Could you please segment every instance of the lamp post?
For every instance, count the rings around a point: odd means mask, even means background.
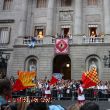
[[[0,51],[0,72],[1,78],[4,78],[6,76],[7,70],[7,63],[10,57],[9,53],[5,53],[2,51]]]
[[[107,56],[108,55],[104,55],[103,62],[104,60],[104,67],[110,68],[110,52],[109,50],[109,55]]]

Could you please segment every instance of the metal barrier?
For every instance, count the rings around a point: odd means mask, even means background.
[[[51,98],[55,100],[76,100],[77,98],[77,92],[75,90],[69,89],[69,91],[67,92],[68,89],[66,88],[65,88],[61,90],[53,89],[51,91]],[[101,100],[109,100],[110,98],[110,92],[100,90],[96,89],[85,89],[84,92],[86,100],[98,100],[96,101]],[[40,97],[40,99],[43,98],[47,98],[49,97],[45,97],[44,90],[38,89],[36,91],[28,92],[30,91],[26,92],[28,91],[22,91],[15,93],[13,93],[13,98],[23,97],[27,97],[27,96],[31,97],[35,97],[39,99]]]

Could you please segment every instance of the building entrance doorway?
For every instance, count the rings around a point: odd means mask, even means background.
[[[53,61],[53,73],[62,73],[63,75],[63,79],[68,80],[66,79],[71,79],[71,60],[69,56],[67,55],[59,55],[55,56],[55,57]]]

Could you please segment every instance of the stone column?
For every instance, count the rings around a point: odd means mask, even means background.
[[[82,14],[82,0],[75,0],[75,10],[74,23],[73,25],[74,29],[73,34],[76,35],[81,35],[82,31],[82,17],[83,19]]]
[[[53,33],[53,21],[54,11],[54,7],[55,3],[54,0],[48,0],[48,7],[47,18],[47,22],[46,35],[52,35]]]
[[[105,34],[110,34],[110,26],[109,28],[110,24],[110,10],[109,6],[110,4],[110,0],[103,0],[104,6],[104,22]]]
[[[26,26],[27,16],[27,12],[28,8],[27,10],[28,4],[28,0],[21,0],[21,7],[20,5],[21,10],[21,14],[19,24],[18,36],[25,36],[26,34]]]

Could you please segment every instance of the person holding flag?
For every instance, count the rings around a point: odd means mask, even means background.
[[[52,77],[50,81],[50,85],[52,85],[56,83],[61,80],[62,80],[63,74],[59,73],[53,73]]]
[[[80,79],[79,84],[78,83],[76,89],[77,87],[77,91],[78,97],[77,98],[79,106],[82,106],[84,104],[85,100],[84,90],[83,86],[83,83]]]
[[[90,70],[83,73],[82,76],[82,80],[83,86],[81,86],[85,89],[95,86],[97,86],[100,82],[99,78],[98,77],[97,69],[94,65]],[[83,91],[83,90],[82,89],[82,91]]]

